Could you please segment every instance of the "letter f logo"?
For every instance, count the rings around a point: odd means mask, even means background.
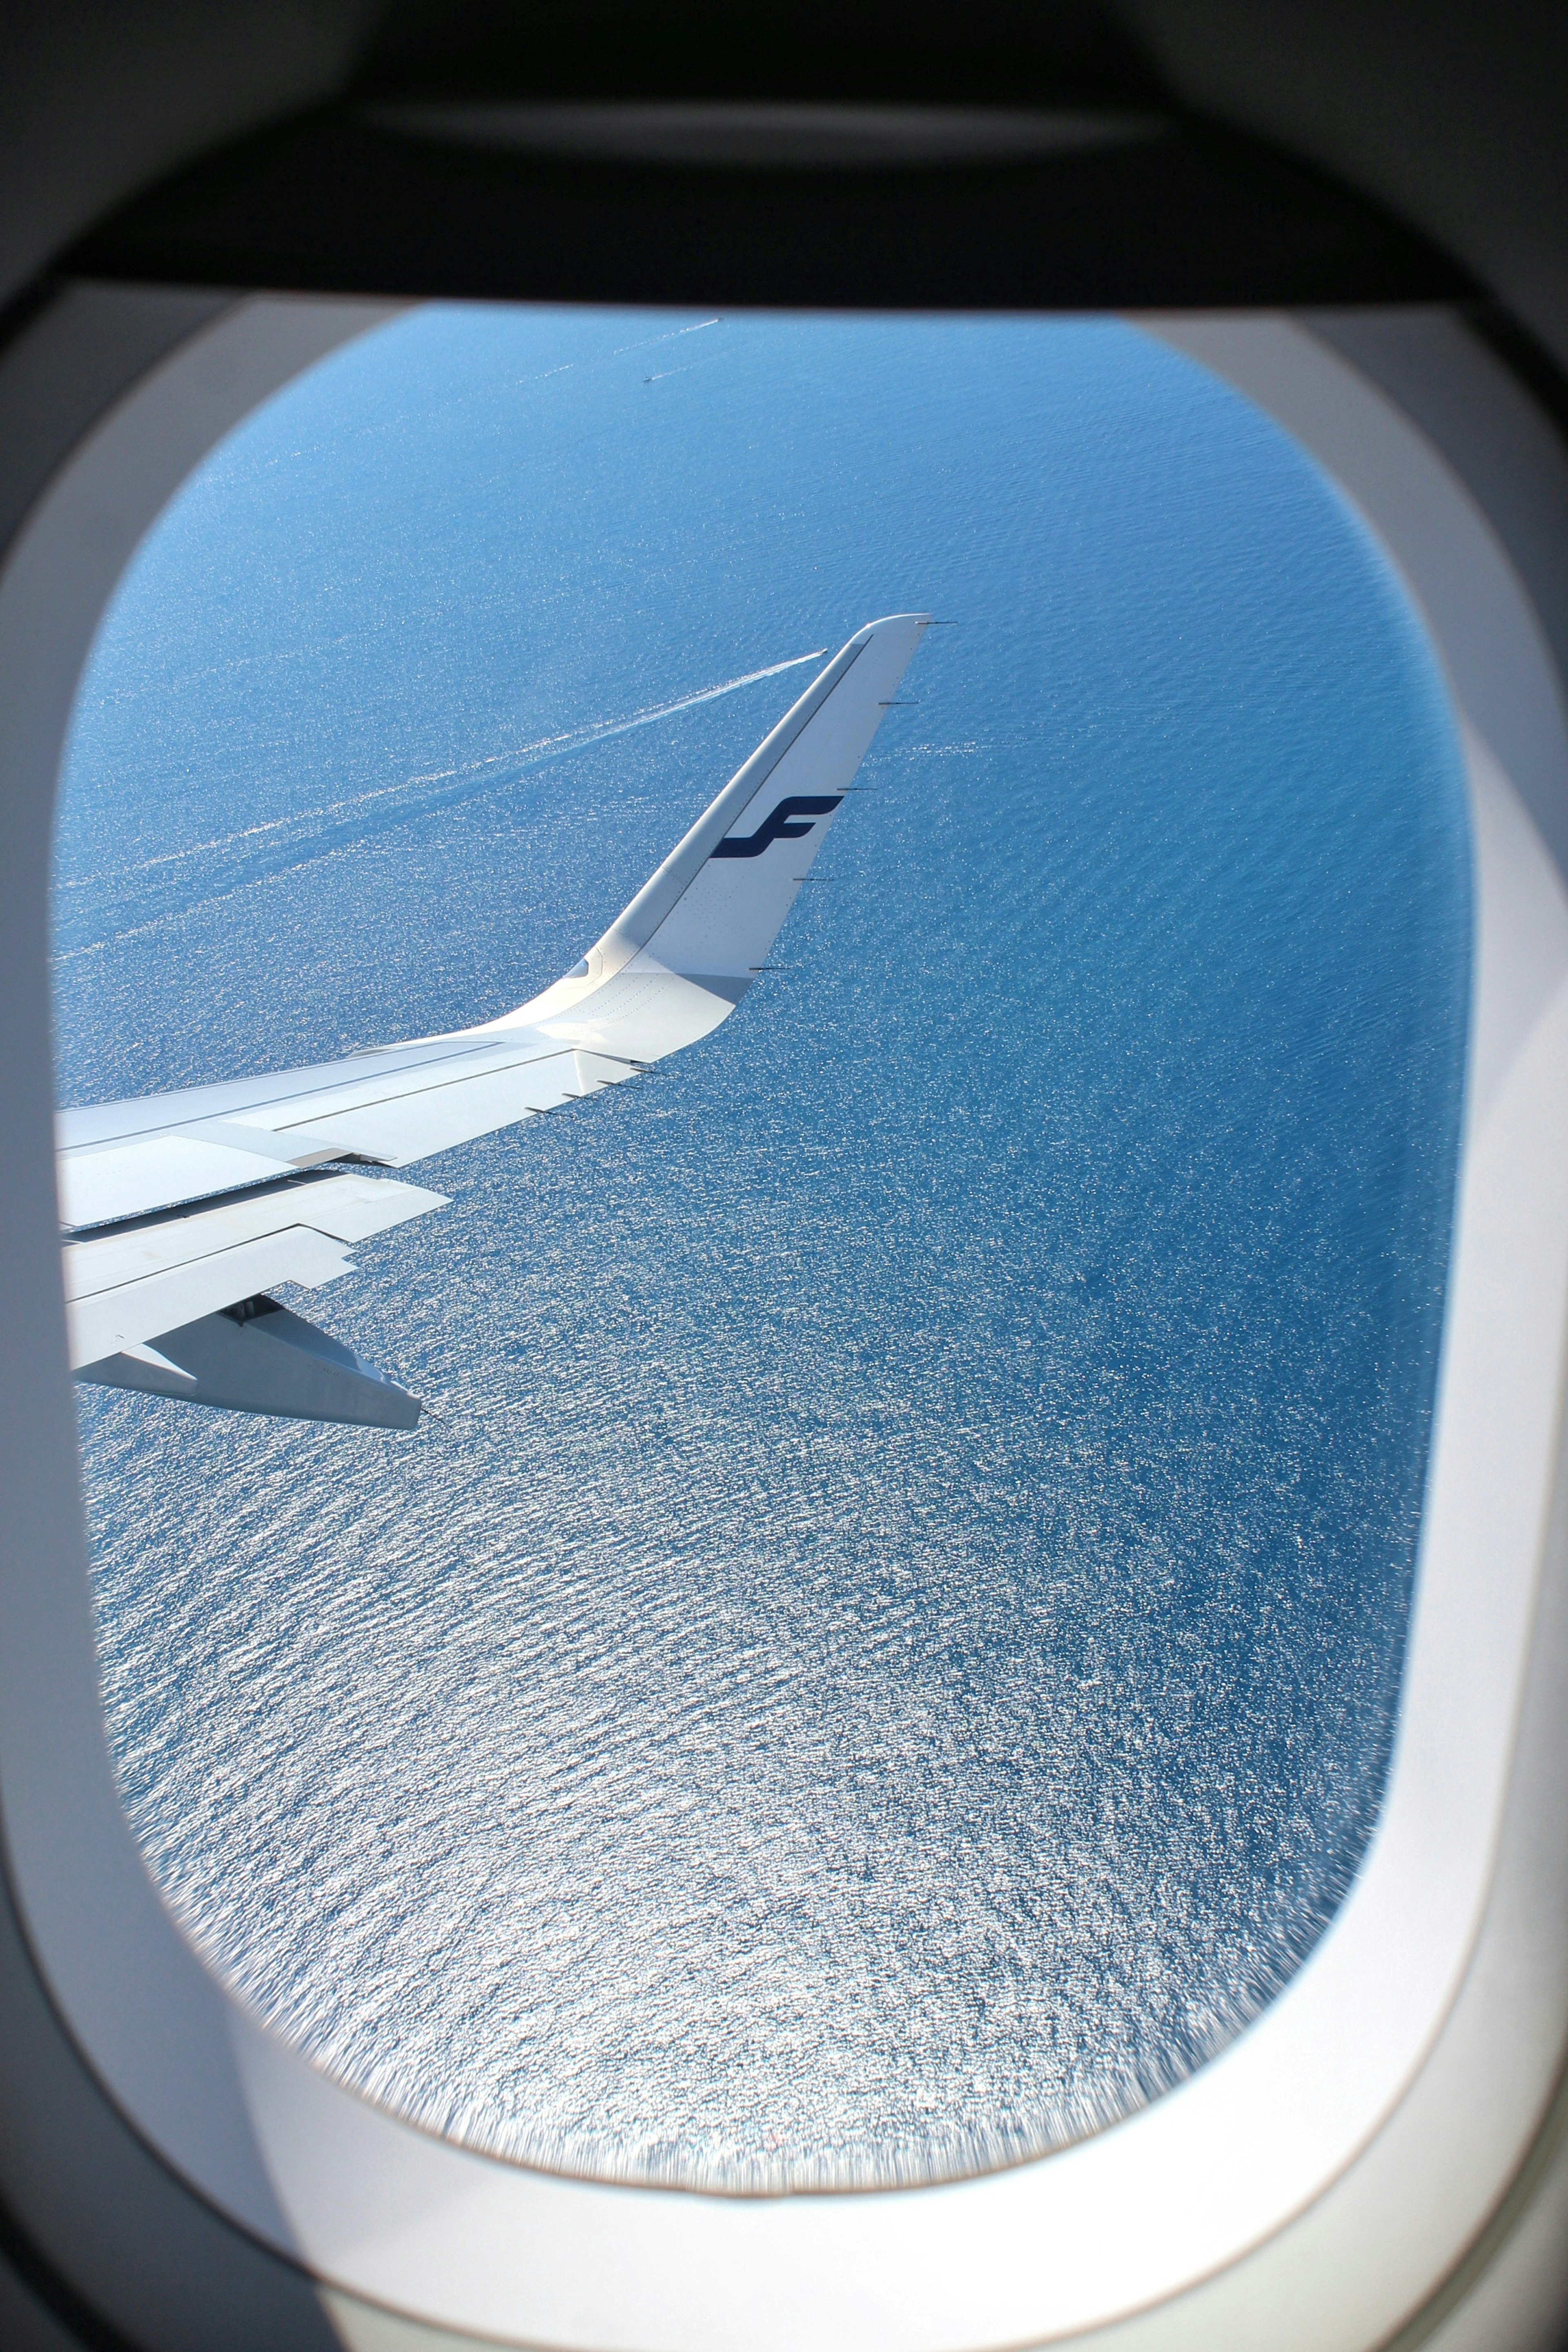
[[[710,855],[716,859],[758,857],[773,841],[800,839],[811,833],[813,820],[830,814],[838,806],[843,794],[807,796],[800,795],[784,797],[751,836],[732,836],[721,841]],[[790,821],[798,817],[809,820],[802,824]]]

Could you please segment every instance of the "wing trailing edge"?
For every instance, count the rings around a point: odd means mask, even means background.
[[[445,1196],[411,1184],[345,1174],[295,1180],[68,1240],[62,1256],[72,1370],[140,1345],[283,1281],[314,1289],[353,1269],[349,1246],[447,1203]]]

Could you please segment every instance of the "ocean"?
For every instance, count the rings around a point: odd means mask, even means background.
[[[417,1167],[452,1206],[356,1250],[357,1275],[288,1301],[416,1389],[430,1410],[408,1436],[255,1419],[100,1390],[78,1392],[108,1730],[125,1811],[184,1932],[259,2016],[366,2096],[483,2150],[591,2176],[745,2190],[954,2177],[1060,2146],[1155,2097],[1246,2029],[1331,1921],[1374,1830],[1396,1715],[1428,1444],[1462,1102],[1471,926],[1468,824],[1454,722],[1421,624],[1358,518],[1299,448],[1205,372],[1117,322],[742,317],[437,306],[412,312],[324,362],[232,434],[171,505],[129,569],[83,679],[59,803],[54,928],[60,1100],[88,1102],[299,1064],[494,1016],[571,966],[815,672],[791,663],[890,610],[937,614],[765,977],[715,1036],[630,1087]]]

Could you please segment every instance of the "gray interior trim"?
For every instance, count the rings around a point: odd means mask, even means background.
[[[101,2321],[104,2342],[132,2341],[154,2352],[333,2351],[353,2319],[352,2298],[329,2320],[312,2282],[227,2222],[173,2175],[105,2096],[47,1994],[4,1876],[0,1876],[0,2203],[32,2250],[40,2286],[28,2286],[8,2264],[0,2273],[0,2338],[26,2352],[93,2341],[64,2317],[79,2303]],[[0,352],[0,441],[6,452],[0,520],[10,541],[59,467],[129,393],[234,306],[232,297],[77,285],[60,289]],[[0,771],[0,936],[6,945],[5,987],[0,991],[0,1065],[9,1088],[6,1160],[19,1157],[20,1103],[50,1104],[46,914],[30,882],[46,856],[51,810],[18,798],[12,777]],[[15,1557],[39,1532],[39,1488],[74,1475],[70,1423],[43,1402],[25,1350],[0,1358],[0,1507]],[[275,353],[273,380],[233,384],[235,423],[278,383],[387,312],[384,306],[306,305],[290,351]],[[12,1307],[21,1315],[54,1301],[54,1268],[16,1262],[15,1249],[5,1254]],[[111,584],[131,551],[106,516],[102,547],[91,551]],[[59,2311],[45,2301],[50,2278],[62,2283]],[[37,1167],[14,1173],[37,1190]]]
[[[1301,322],[1346,358],[1416,424],[1476,499],[1526,586],[1560,677],[1568,677],[1568,448],[1550,418],[1466,321],[1447,310],[1415,307],[1396,311],[1311,312]],[[1531,814],[1560,865],[1568,873],[1568,811],[1545,792],[1531,800]],[[1507,667],[1499,677],[1500,701],[1506,693]]]

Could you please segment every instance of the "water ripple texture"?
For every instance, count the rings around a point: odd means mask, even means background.
[[[63,1099],[149,1091],[484,1019],[577,958],[811,674],[775,667],[887,610],[926,608],[958,625],[928,637],[766,979],[712,1040],[613,1096],[426,1164],[453,1207],[358,1250],[358,1276],[298,1304],[418,1390],[433,1411],[409,1437],[265,1422],[84,1391],[81,1432],[108,1720],[123,1801],[158,1884],[191,1937],[261,2017],[367,2096],[481,2149],[600,2177],[750,2189],[931,2179],[1048,2149],[1154,2098],[1247,2027],[1316,1944],[1363,1859],[1385,1779],[1416,1555],[1458,1145],[1469,954],[1469,848],[1454,728],[1420,627],[1362,525],[1301,454],[1240,399],[1130,329],[1097,323],[723,320],[437,308],[400,320],[314,370],[216,452],[145,543],[106,623],[79,701],[58,825],[57,1000]]]

